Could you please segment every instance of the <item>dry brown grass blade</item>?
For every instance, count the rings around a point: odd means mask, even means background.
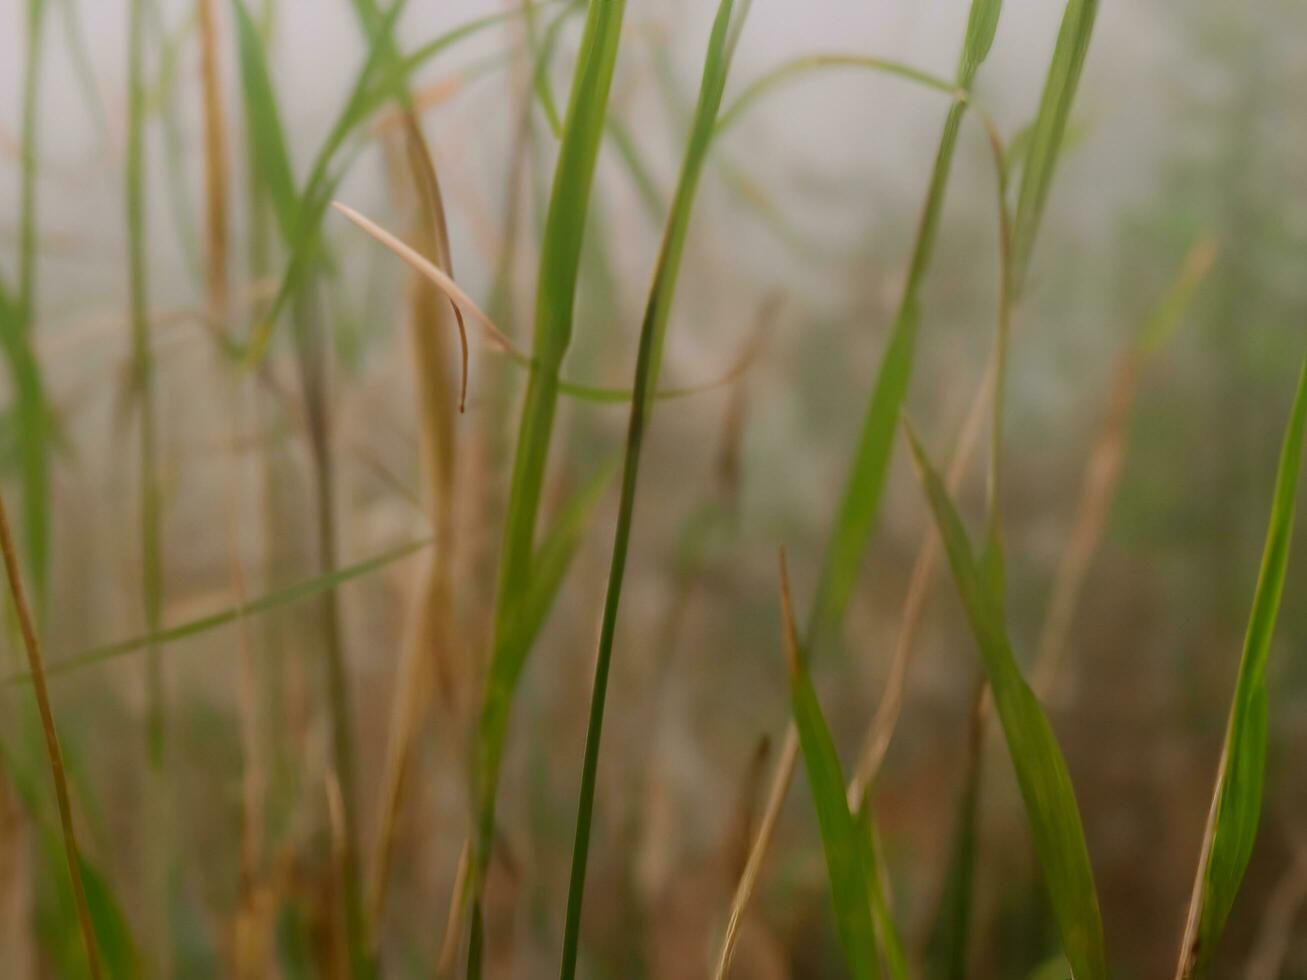
[[[420,115],[436,107],[446,104],[462,91],[464,84],[464,78],[462,72],[457,72],[415,89],[411,94],[411,108],[399,107],[381,113],[372,125],[371,132],[374,137],[381,138],[404,127],[406,116]]]
[[[797,731],[792,722],[788,727],[756,836],[736,889],[714,976],[716,980],[724,980],[729,974],[745,913],[760,873],[763,861],[770,846],[789,785],[794,773],[800,748]]]
[[[1120,480],[1128,436],[1130,418],[1138,390],[1139,374],[1177,323],[1192,292],[1209,271],[1216,256],[1216,244],[1211,238],[1202,238],[1191,247],[1175,280],[1140,335],[1118,358],[1106,407],[1084,474],[1069,540],[1055,573],[1049,605],[1041,631],[1032,673],[1032,687],[1041,698],[1055,695],[1053,687],[1065,655],[1066,639],[1090,566],[1100,544]]]
[[[237,680],[237,702],[241,751],[241,817],[239,898],[234,949],[234,970],[239,980],[252,980],[266,975],[271,923],[268,919],[263,878],[263,819],[266,779],[266,770],[258,732],[257,689],[252,636],[247,618],[243,614],[236,620],[238,665]],[[231,585],[238,606],[244,607],[248,593],[238,542],[241,510],[241,478],[238,446],[241,439],[245,416],[240,403],[240,379],[233,376],[226,379],[229,396],[227,413],[232,420],[232,441],[227,498],[227,543]]]
[[[221,319],[226,315],[228,288],[227,138],[222,96],[219,57],[220,48],[213,0],[197,0],[197,14],[201,59],[200,68],[204,135],[206,230],[206,275],[211,312]]]
[[[349,206],[333,200],[332,207],[393,252],[414,270],[425,277],[444,293],[465,315],[469,314],[481,324],[497,346],[520,357],[530,359],[498,327],[493,321],[455,281],[451,276],[416,250]]]
[[[940,559],[940,540],[933,524],[927,530],[912,571],[896,645],[885,687],[865,739],[848,791],[850,806],[856,806],[873,783],[886,754],[901,711],[907,673],[930,587]],[[995,365],[992,360],[973,396],[951,457],[946,476],[946,484],[951,495],[957,495],[969,467],[987,416],[986,409],[992,395],[995,377]]]
[[[17,554],[4,501],[0,496],[0,546],[10,586],[11,594],[26,652],[46,745],[55,790],[65,852],[69,869],[75,904],[92,980],[100,980],[102,974],[98,951],[82,878],[80,862],[63,759],[47,689],[43,660],[19,570]]]
[[[436,547],[425,559],[407,622],[401,665],[397,671],[376,841],[369,887],[369,916],[375,927],[382,915],[394,842],[394,832],[413,746],[429,703],[433,669],[446,704],[452,704],[457,672],[453,647],[453,563],[455,551],[456,433],[449,391],[449,369],[445,346],[449,313],[456,317],[461,344],[463,385],[459,406],[461,412],[466,393],[467,361],[466,333],[461,311],[423,278],[413,288],[411,324],[417,387],[421,408],[418,423],[426,509],[436,536]],[[452,267],[443,201],[431,156],[414,112],[404,108],[404,139],[416,207],[415,238],[418,249],[448,274]]]
[[[1102,537],[1120,478],[1125,455],[1126,434],[1137,387],[1141,358],[1132,350],[1121,356],[1117,363],[1103,421],[1088,460],[1068,542],[1055,572],[1049,606],[1041,631],[1032,673],[1032,687],[1041,698],[1049,697],[1064,658],[1066,639],[1080,594]]]
[[[437,961],[435,976],[441,978],[453,976],[467,903],[465,899],[470,882],[472,851],[472,839],[467,837],[461,849],[450,897],[450,902],[445,931]]]

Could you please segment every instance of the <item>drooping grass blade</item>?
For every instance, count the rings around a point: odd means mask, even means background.
[[[1202,975],[1207,969],[1235,899],[1256,838],[1261,808],[1266,754],[1268,701],[1266,670],[1288,564],[1307,416],[1307,360],[1303,363],[1278,465],[1274,495],[1260,571],[1254,597],[1222,755],[1177,969],[1178,980]]]
[[[1073,787],[1059,746],[1041,707],[1021,674],[1008,640],[1004,615],[987,577],[973,554],[966,532],[940,479],[910,429],[908,440],[981,655],[1024,801],[1035,846],[1066,955],[1077,980],[1106,980],[1107,966],[1097,894]]]

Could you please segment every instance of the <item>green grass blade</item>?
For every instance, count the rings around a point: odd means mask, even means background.
[[[720,115],[717,126],[718,135],[730,129],[752,108],[759,104],[763,97],[778,88],[818,71],[853,68],[886,74],[949,95],[957,95],[958,86],[948,80],[897,61],[859,54],[825,53],[799,57],[783,63],[751,82]]]
[[[699,99],[671,211],[668,218],[641,329],[624,463],[620,503],[602,621],[591,701],[574,846],[561,974],[567,980],[575,974],[594,796],[608,678],[634,511],[641,449],[653,394],[657,389],[668,320],[674,297],[697,190],[711,144],[729,69],[728,43],[732,35],[734,0],[721,0],[709,39]],[[741,20],[747,13],[749,0],[744,0],[739,11]]]
[[[1078,807],[1062,753],[1041,707],[1021,674],[1008,640],[1003,614],[973,554],[963,526],[942,483],[910,429],[911,449],[981,655],[1024,801],[1035,845],[1066,956],[1077,980],[1103,980],[1108,973],[1098,901]]]
[[[232,0],[232,7],[236,21],[241,79],[248,138],[251,146],[251,157],[258,170],[262,185],[267,191],[284,241],[294,241],[299,219],[299,201],[284,129],[266,60],[263,41],[258,29],[243,0]]]
[[[857,837],[864,876],[869,897],[874,928],[881,955],[885,965],[885,971],[892,980],[908,980],[907,959],[902,940],[894,920],[886,892],[886,877],[880,854],[879,838],[868,794],[864,794],[855,817],[858,827]]]
[[[920,293],[933,253],[965,104],[959,101],[949,108],[937,153],[907,275],[889,339],[866,412],[852,466],[823,563],[808,625],[808,647],[819,652],[838,632],[879,507],[902,405],[911,375],[920,316]],[[982,56],[988,49],[999,13],[1000,0],[973,0],[955,87],[969,95]]]
[[[807,670],[794,619],[783,552],[780,567],[784,645],[790,681],[792,708],[822,838],[837,930],[851,975],[857,980],[876,980],[880,972],[867,875],[872,862],[866,845],[859,842],[863,832],[848,806],[838,756]]]
[[[1098,0],[1068,0],[1035,122],[1031,131],[1025,156],[1020,189],[1013,229],[1012,258],[1010,269],[1012,295],[1015,300],[1022,295],[1037,233],[1066,131],[1070,111],[1077,89],[1098,9]]]
[[[499,567],[499,580],[491,666],[482,711],[477,788],[478,837],[475,850],[474,879],[478,892],[490,859],[500,754],[512,691],[513,671],[502,655],[531,572],[535,533],[559,387],[558,370],[570,341],[582,240],[625,9],[625,0],[590,0],[546,218],[539,268],[531,369],[519,427]]]
[[[1266,752],[1268,703],[1266,669],[1283,590],[1292,537],[1294,514],[1307,418],[1307,360],[1300,373],[1295,399],[1284,437],[1264,551],[1245,640],[1228,728],[1177,974],[1182,980],[1205,972],[1232,907],[1255,842],[1260,815]]]
[[[355,579],[366,576],[429,546],[430,539],[423,539],[391,548],[368,559],[269,593],[261,597],[205,615],[159,631],[96,647],[56,659],[47,666],[46,674],[52,677],[76,671],[138,652],[152,645],[162,646],[198,636],[247,617],[273,611],[322,594]],[[30,682],[26,671],[7,675],[0,682],[0,686],[9,687]]]

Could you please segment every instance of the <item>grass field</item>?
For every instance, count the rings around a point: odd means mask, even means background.
[[[5,977],[458,977],[1250,978],[1307,977],[1307,805],[1293,763],[1307,733],[1306,620],[1292,544],[1307,416],[1306,134],[1291,97],[1307,79],[1291,41],[1307,19],[1289,0],[1243,16],[1214,2],[1114,6],[1083,0],[787,6],[769,2],[286,0],[8,0],[10,79],[0,99],[0,540],[8,598],[0,696],[0,973]]]

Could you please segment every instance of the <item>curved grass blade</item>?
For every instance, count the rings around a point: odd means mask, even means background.
[[[783,628],[783,641],[791,689],[792,708],[819,823],[838,932],[849,970],[855,980],[874,980],[881,975],[866,875],[872,864],[868,843],[861,843],[862,832],[848,806],[838,756],[808,674],[792,608],[788,575],[783,550],[780,557],[780,582]]]
[[[1288,563],[1307,415],[1307,359],[1299,375],[1297,391],[1283,441],[1269,525],[1214,794],[1176,975],[1181,980],[1204,974],[1231,909],[1255,843],[1261,808],[1266,751],[1268,702],[1266,669]]]
[[[1060,748],[1045,715],[1020,672],[1007,637],[1003,613],[986,575],[974,556],[964,528],[943,485],[910,427],[906,434],[984,664],[1025,805],[1033,837],[1065,953],[1077,980],[1106,980],[1107,966],[1098,901],[1075,795]]]
[[[1040,107],[1029,136],[1013,228],[1010,290],[1015,301],[1022,295],[1037,233],[1066,131],[1067,124],[1086,56],[1098,8],[1098,0],[1068,0],[1041,99]]]
[[[244,602],[159,631],[101,646],[55,660],[46,669],[47,676],[55,677],[135,653],[152,645],[164,646],[197,636],[247,617],[264,613],[317,596],[355,579],[368,575],[429,546],[431,539],[424,539],[397,546],[365,560]],[[8,675],[0,681],[0,686],[9,687],[30,682],[32,676],[25,672]]]
[[[586,742],[569,892],[561,974],[567,980],[575,974],[594,796],[609,671],[633,517],[642,441],[660,371],[668,320],[674,297],[697,189],[709,151],[729,69],[731,39],[738,26],[733,18],[735,0],[721,0],[709,39],[698,104],[663,240],[641,329],[623,471],[621,495],[599,641]],[[750,0],[743,0],[739,12],[739,23],[747,14]]]
[[[429,60],[485,30],[523,14],[520,8],[476,18],[437,37],[406,57],[396,55],[392,30],[407,0],[392,3],[373,31],[370,51],[341,112],[317,154],[298,204],[297,221],[285,239],[290,257],[274,302],[255,327],[243,356],[254,364],[262,359],[277,322],[291,300],[302,288],[319,258],[320,226],[345,168],[336,165],[344,147],[370,117],[392,99],[403,97],[405,81]],[[558,0],[540,0],[541,4]]]

